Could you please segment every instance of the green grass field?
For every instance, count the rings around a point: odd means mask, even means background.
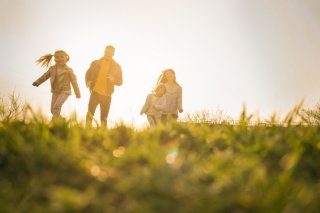
[[[285,125],[248,125],[249,116],[242,114],[241,121],[238,125],[201,123],[172,123],[168,125],[138,130],[120,123],[110,129],[98,128],[84,128],[82,124],[74,120],[48,122],[38,117],[25,119],[18,116],[12,117],[2,113],[0,125],[0,212],[155,212],[284,212],[288,213],[303,212],[320,212],[320,127],[317,123],[317,110],[309,110],[305,119],[314,122],[297,125],[291,125],[294,115],[289,116]]]

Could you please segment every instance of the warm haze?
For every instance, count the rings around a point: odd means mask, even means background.
[[[209,110],[215,111],[219,109],[236,118],[245,102],[250,112],[259,112],[262,117],[267,117],[273,112],[285,113],[304,97],[306,105],[313,106],[319,101],[320,77],[320,2],[316,0],[298,0],[292,1],[280,0],[196,0],[164,0],[160,1],[140,0],[135,1],[125,0],[112,1],[86,0],[81,1],[71,0],[0,0],[0,95],[5,96],[15,91],[21,98],[50,116],[50,95],[49,81],[37,88],[30,84],[46,71],[34,63],[42,55],[61,49],[65,50],[71,58],[68,64],[77,75],[82,97],[79,101],[74,95],[68,99],[62,110],[64,115],[68,116],[70,112],[75,111],[84,119],[87,109],[89,94],[84,82],[84,75],[91,61],[102,56],[105,46],[111,44],[116,47],[115,58],[122,66],[124,85],[115,89],[109,117],[111,121],[123,120],[140,124],[146,122],[146,118],[138,115],[147,95],[154,85],[162,70],[166,68],[173,68],[176,72],[178,81],[183,89],[183,104],[185,113],[192,113],[196,111]]]

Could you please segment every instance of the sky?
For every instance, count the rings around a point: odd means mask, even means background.
[[[81,119],[85,118],[90,93],[85,85],[84,76],[91,62],[102,56],[106,45],[113,45],[116,49],[114,58],[122,67],[124,82],[122,86],[116,87],[113,95],[109,117],[109,122],[116,122],[120,120],[137,125],[144,125],[147,117],[139,115],[140,110],[162,70],[171,68],[175,70],[178,83],[183,87],[183,103],[184,113],[179,116],[205,111],[215,112],[221,110],[235,119],[238,118],[244,103],[250,113],[258,113],[261,118],[267,118],[274,112],[284,115],[304,98],[306,107],[314,107],[320,99],[320,1],[314,0],[137,0],[0,0],[0,96],[4,97],[14,92],[37,109],[50,116],[50,105],[51,97],[49,80],[38,87],[34,87],[30,84],[47,71],[34,63],[40,56],[62,49],[70,55],[69,65],[75,72],[82,95],[81,99],[76,99],[74,95],[69,97],[62,109],[62,114],[67,117],[75,111]],[[99,119],[99,109],[94,117]]]

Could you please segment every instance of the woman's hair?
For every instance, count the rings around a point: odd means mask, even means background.
[[[52,57],[59,53],[62,53],[66,55],[67,59],[68,62],[70,57],[65,51],[61,50],[56,50],[54,54],[48,54],[44,55],[37,60],[36,62],[38,65],[39,63],[41,67],[46,67],[44,68],[48,67],[52,59]]]
[[[166,91],[165,83],[164,85],[164,83],[160,83],[156,85],[152,91],[154,93],[156,93],[159,89],[163,87],[163,89],[164,87]]]
[[[164,83],[166,83],[167,82],[166,73],[171,72],[173,73],[174,77],[174,83],[176,83],[177,85],[176,77],[175,73],[173,69],[167,69],[163,71],[162,72],[162,73],[159,77],[157,81],[157,84]]]

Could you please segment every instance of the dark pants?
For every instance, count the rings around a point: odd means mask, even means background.
[[[101,126],[105,125],[106,127],[107,125],[107,120],[110,108],[111,100],[111,96],[104,96],[99,94],[95,92],[92,92],[90,96],[88,107],[88,111],[86,117],[86,123],[87,125],[91,125],[97,106],[100,105],[100,116]]]

